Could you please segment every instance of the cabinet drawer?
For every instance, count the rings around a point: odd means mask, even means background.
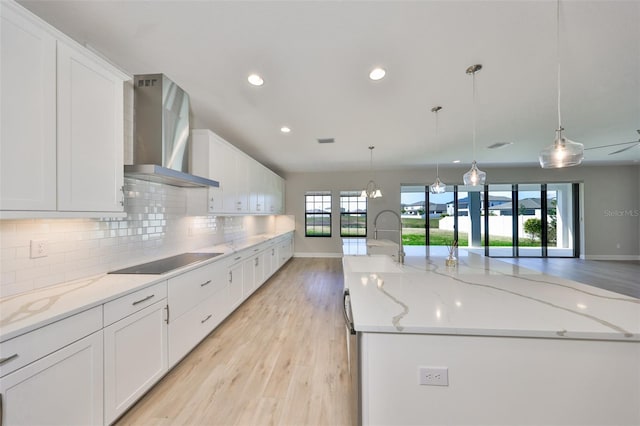
[[[159,301],[167,297],[167,282],[164,281],[142,289],[109,302],[104,305],[104,325],[105,327],[119,320]]]
[[[170,320],[168,333],[169,361],[169,367],[173,366],[179,361],[215,328],[231,311],[231,305],[229,299],[228,287],[225,286],[221,291],[216,292],[176,320]]]
[[[190,271],[168,280],[168,299],[172,317],[176,319],[208,297],[222,289],[227,284],[225,262],[217,261]]]
[[[32,331],[4,342],[0,343],[0,377],[1,377],[76,341],[102,328],[102,305],[93,308]]]

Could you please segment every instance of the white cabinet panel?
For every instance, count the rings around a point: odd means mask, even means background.
[[[104,304],[104,325],[105,327],[161,300],[166,299],[167,295],[167,282],[163,281],[126,295]]]
[[[1,79],[0,198],[0,214],[3,218],[100,216],[108,212],[123,216],[123,81],[129,78],[92,53],[42,21],[16,3],[1,1],[0,5],[1,15]]]
[[[56,50],[55,39],[38,25],[16,10],[15,5],[2,1],[0,5],[0,50],[1,54],[0,87],[1,134],[0,139],[0,210],[56,210]]]
[[[255,162],[251,162],[249,168],[249,186],[250,190],[249,195],[249,210],[259,214],[268,213],[265,198],[268,184],[267,179],[269,177],[267,169],[259,163]]]
[[[228,275],[229,289],[229,298],[232,310],[239,306],[243,300],[243,263],[239,262],[229,267]]]
[[[100,425],[103,421],[103,336],[100,330],[12,373],[0,379],[0,393],[2,397],[2,421],[8,425]]]
[[[123,82],[82,52],[62,43],[58,43],[58,209],[68,211],[123,211]]]
[[[171,316],[176,319],[189,310],[200,303],[205,299],[226,287],[227,283],[225,279],[225,264],[222,262],[214,262],[209,264],[185,273],[168,280],[168,291],[170,303]]]
[[[165,374],[168,368],[167,349],[167,324],[165,318],[166,299],[155,303],[105,328],[104,333],[105,355],[104,360],[105,382],[105,424],[109,424],[123,413],[156,382]]]
[[[176,319],[170,319],[169,327],[168,342],[169,366],[173,366],[177,363],[187,354],[221,322],[231,311],[229,304],[228,291],[228,287],[226,287],[213,294],[186,313]]]
[[[194,174],[218,180],[221,187],[209,189],[207,204],[209,213],[260,214],[278,214],[282,213],[283,180],[261,164],[237,149],[214,133],[208,130],[197,129],[192,131],[192,170]]]
[[[53,323],[5,341],[0,344],[0,359],[4,360],[0,365],[0,376],[4,376],[18,369],[90,334],[102,329],[103,310],[101,306],[97,306]]]

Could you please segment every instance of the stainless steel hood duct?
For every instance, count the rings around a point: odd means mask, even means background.
[[[206,178],[189,174],[189,95],[163,74],[134,75],[134,130],[133,165],[125,165],[125,176],[182,187],[219,187],[219,182]]]

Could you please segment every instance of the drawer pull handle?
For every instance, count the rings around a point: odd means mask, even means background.
[[[205,282],[200,285],[202,287],[203,287],[211,283],[211,280],[209,280]]]
[[[18,354],[16,353],[14,353],[14,354],[10,356],[5,358],[1,358],[0,361],[0,365],[2,365],[14,359],[18,358]]]
[[[140,300],[136,301],[135,301],[131,304],[134,306],[147,301],[154,297],[156,295],[152,294]]]
[[[201,324],[202,324],[209,320],[212,316],[210,313],[207,317],[202,320],[201,319]]]
[[[241,259],[243,257],[239,256],[234,259],[236,261]]]

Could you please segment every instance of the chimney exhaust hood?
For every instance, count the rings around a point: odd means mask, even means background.
[[[175,83],[162,74],[134,75],[134,130],[133,165],[124,165],[125,176],[180,187],[219,187],[219,182],[207,178],[189,174],[189,95]]]

